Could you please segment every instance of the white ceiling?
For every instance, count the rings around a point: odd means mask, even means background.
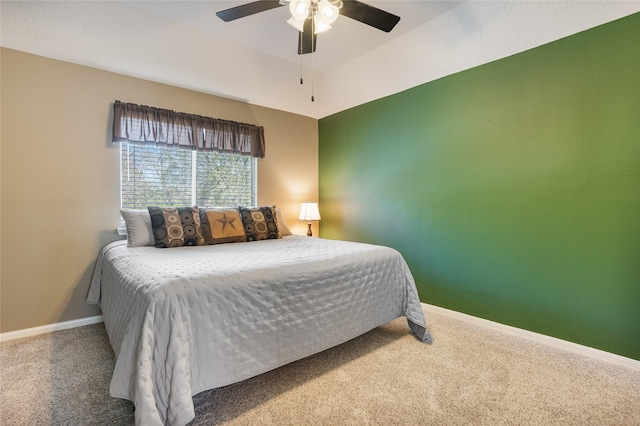
[[[485,63],[502,58],[640,11],[640,1],[517,1],[452,1],[410,0],[364,1],[369,4],[400,16],[401,20],[391,33],[386,33],[345,17],[339,17],[331,30],[318,36],[317,52],[313,55],[297,56],[297,32],[286,23],[288,12],[286,6],[227,23],[216,17],[214,12],[252,1],[47,1],[43,2],[1,0],[0,43],[5,47],[106,70],[318,118]]]

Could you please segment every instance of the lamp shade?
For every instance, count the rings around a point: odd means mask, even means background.
[[[287,23],[299,31],[302,32],[304,31],[304,20],[301,20],[296,18],[292,16],[287,21]]]
[[[330,25],[326,23],[321,19],[320,15],[316,14],[313,18],[314,22],[314,33],[317,34],[324,32],[332,28],[331,25]]]
[[[321,220],[318,207],[318,203],[314,202],[309,202],[307,203],[302,203],[300,211],[299,220],[310,221]]]

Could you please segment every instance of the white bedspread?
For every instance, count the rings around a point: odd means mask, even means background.
[[[128,248],[124,240],[109,244],[101,252],[96,265],[87,302],[101,305],[106,329],[116,356],[116,362],[110,389],[111,396],[134,401],[136,425],[184,425],[194,418],[192,396],[202,391],[240,381],[337,345],[401,316],[406,316],[412,332],[422,341],[430,341],[413,278],[402,256],[395,250],[381,246],[298,236],[290,236],[277,240],[164,249],[149,247]]]

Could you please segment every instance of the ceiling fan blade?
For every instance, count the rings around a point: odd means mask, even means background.
[[[340,14],[348,17],[386,32],[390,32],[400,20],[400,17],[369,5],[356,0],[344,0],[342,9],[340,10]]]
[[[300,55],[315,52],[317,43],[317,34],[314,34],[314,28],[313,19],[307,19],[304,23],[303,28],[304,32],[299,32],[298,45],[298,54]]]
[[[227,22],[231,21],[265,11],[282,6],[278,0],[259,0],[217,12],[216,15],[224,21]]]

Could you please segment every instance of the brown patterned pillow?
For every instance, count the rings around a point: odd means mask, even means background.
[[[275,206],[266,206],[264,207],[255,207],[249,208],[243,207],[239,207],[239,210],[246,233],[246,241],[253,241],[269,239],[277,239],[282,238],[278,228],[275,210]]]
[[[198,208],[194,206],[177,208],[173,207],[162,208],[158,207],[148,207],[155,241],[155,247],[162,248],[203,245],[205,244],[202,232]]]
[[[215,244],[237,242],[243,242],[247,241],[245,230],[238,208],[200,208],[200,217],[204,239],[207,244]]]

